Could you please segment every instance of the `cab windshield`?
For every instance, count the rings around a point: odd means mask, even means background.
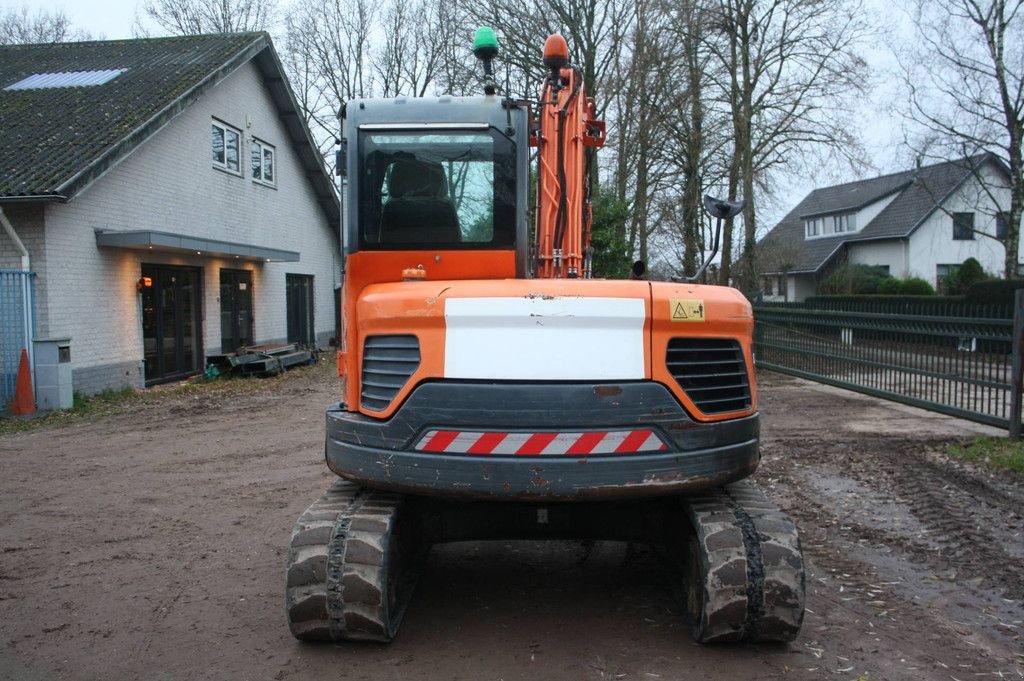
[[[359,224],[360,249],[420,249],[424,248],[477,249],[514,246],[515,227],[514,144],[494,130],[420,132],[422,131],[364,131],[360,133]]]

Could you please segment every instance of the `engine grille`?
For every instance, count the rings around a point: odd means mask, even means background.
[[[666,360],[668,370],[695,405],[705,414],[718,414],[749,409],[751,405],[751,391],[744,356],[738,340],[732,339],[694,338],[674,338],[669,341]]]
[[[417,337],[413,335],[381,335],[366,337],[364,342],[361,383],[361,408],[373,411],[382,411],[387,407],[416,370],[420,362],[420,351]]]

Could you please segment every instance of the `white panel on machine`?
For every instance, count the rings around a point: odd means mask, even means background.
[[[635,298],[602,298],[529,296],[512,298],[452,298],[445,301],[446,342],[445,346],[445,378],[532,380],[637,380],[645,377],[644,354],[645,300]]]

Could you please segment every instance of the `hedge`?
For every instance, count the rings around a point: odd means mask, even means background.
[[[1013,280],[998,279],[979,282],[975,283],[967,289],[965,297],[967,301],[975,304],[992,305],[1012,305],[1014,301],[1015,291],[1024,287],[1024,280],[1019,279]]]

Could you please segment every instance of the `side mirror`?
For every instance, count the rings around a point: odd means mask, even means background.
[[[741,199],[737,201],[730,201],[714,198],[709,195],[705,195],[703,201],[704,207],[707,213],[712,217],[720,220],[732,218],[741,213],[745,205],[745,200]]]
[[[683,278],[687,282],[695,282],[699,280],[718,253],[723,220],[735,217],[741,213],[745,204],[745,200],[729,201],[705,195],[703,201],[705,211],[712,217],[716,219],[716,227],[711,254],[705,259],[693,276]]]

